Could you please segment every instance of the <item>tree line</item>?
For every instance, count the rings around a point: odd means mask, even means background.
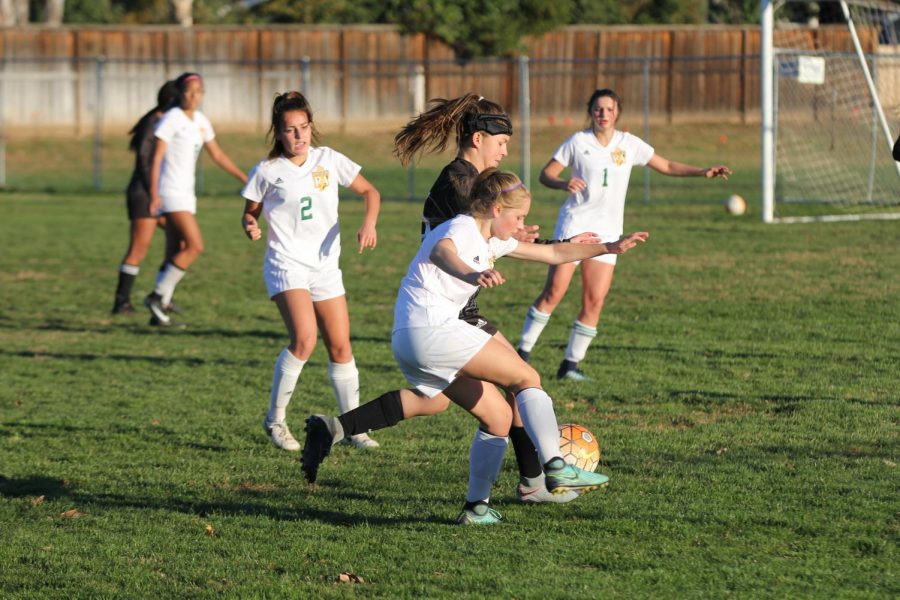
[[[615,25],[632,24],[745,24],[759,22],[759,0],[301,0],[0,0],[0,25],[9,26],[38,23],[48,26],[101,24],[108,25],[169,24],[192,25],[281,24],[394,24],[406,33],[424,33],[438,37],[455,49],[460,57],[501,56],[516,52],[525,36],[542,34],[562,26],[577,24]],[[817,3],[808,3],[809,10],[819,12]]]

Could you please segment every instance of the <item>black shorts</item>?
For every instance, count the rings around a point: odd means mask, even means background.
[[[150,202],[150,195],[148,190],[139,181],[132,179],[126,191],[126,201],[129,220],[148,218],[154,218],[157,216],[151,214],[149,210]]]
[[[471,325],[480,329],[492,336],[496,334],[499,330],[496,326],[480,313],[476,300],[478,293],[477,291],[469,300],[466,306],[459,312],[459,319],[464,321]]]

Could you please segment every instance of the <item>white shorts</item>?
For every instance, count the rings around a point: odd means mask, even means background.
[[[342,271],[338,268],[330,268],[322,271],[298,269],[284,270],[271,267],[267,265],[263,268],[265,285],[270,298],[280,293],[293,289],[304,289],[309,291],[311,297],[314,302],[327,300],[345,295],[345,290],[342,280]]]
[[[484,331],[461,320],[456,320],[438,328],[422,327],[399,329],[392,334],[392,351],[401,371],[412,386],[430,398],[444,391],[458,376],[459,372],[488,342],[492,336]]]
[[[197,201],[196,196],[166,196],[160,195],[161,204],[160,211],[161,214],[176,212],[188,212],[192,214],[196,214]]]

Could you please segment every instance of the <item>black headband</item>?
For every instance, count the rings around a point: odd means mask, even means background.
[[[501,134],[512,135],[513,131],[511,122],[508,116],[504,114],[470,114],[465,117],[463,124],[463,132],[466,137],[479,131],[484,131],[491,135],[497,135]]]

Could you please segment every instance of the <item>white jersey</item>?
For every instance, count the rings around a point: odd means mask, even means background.
[[[552,158],[571,170],[571,175],[585,181],[586,189],[581,192],[570,194],[560,211],[554,236],[559,240],[587,231],[592,231],[601,235],[616,238],[623,233],[624,206],[631,170],[634,165],[646,165],[655,153],[654,149],[638,137],[625,132],[615,131],[608,145],[604,147],[597,139],[592,130],[588,129],[573,134],[559,148]]]
[[[301,268],[314,270],[337,265],[340,252],[340,236],[338,220],[338,185],[348,187],[361,171],[360,166],[342,154],[327,147],[310,148],[306,161],[299,167],[284,156],[262,161],[254,167],[241,194],[245,199],[263,204],[263,213],[268,223],[266,262],[268,267],[284,270]]]
[[[162,160],[158,186],[159,195],[164,199],[195,199],[195,178],[196,162],[204,144],[214,139],[215,134],[209,119],[199,111],[195,110],[191,120],[179,106],[166,111],[155,129],[155,136],[166,142],[167,146]]]
[[[429,258],[435,245],[442,239],[452,240],[460,257],[465,264],[479,272],[492,268],[495,260],[515,250],[519,243],[514,238],[504,241],[497,238],[484,239],[474,219],[464,213],[440,225],[428,233],[402,281],[395,306],[393,331],[416,327],[437,327],[448,322],[457,321],[459,313],[478,288],[441,270]]]

